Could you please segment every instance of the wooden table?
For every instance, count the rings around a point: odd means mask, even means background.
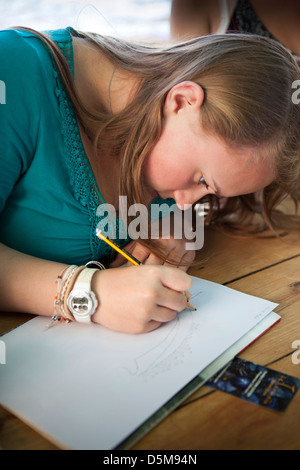
[[[300,378],[300,364],[293,364],[292,356],[295,351],[292,347],[293,342],[300,339],[300,237],[289,236],[281,240],[275,238],[257,239],[238,239],[208,229],[205,236],[205,247],[199,254],[201,261],[201,266],[190,271],[192,275],[223,284],[235,289],[279,303],[279,307],[275,310],[283,319],[239,356],[245,359]],[[300,390],[296,395],[285,412],[281,414],[250,403],[204,386],[136,444],[133,449],[159,450],[232,449],[300,449]],[[56,447],[0,406],[0,446],[4,449],[56,449]],[[0,333],[5,332],[29,319],[31,315],[11,314],[0,314]]]

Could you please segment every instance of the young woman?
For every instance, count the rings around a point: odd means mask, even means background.
[[[28,30],[0,31],[1,80],[5,85],[5,103],[0,106],[1,160],[0,187],[1,294],[0,307],[1,311],[21,311],[87,322],[92,321],[113,329],[133,333],[150,331],[175,317],[186,305],[185,292],[192,283],[186,272],[194,254],[187,250],[184,240],[169,239],[156,246],[154,239],[131,243],[129,250],[144,266],[116,267],[125,261],[119,259],[106,270],[86,268],[84,264],[91,260],[108,261],[107,245],[95,236],[95,230],[103,217],[102,205],[109,204],[118,210],[119,195],[126,196],[129,207],[135,202],[148,206],[155,197],[172,198],[182,210],[209,194],[228,199],[242,220],[243,207],[253,208],[253,193],[263,188],[262,203],[266,219],[270,219],[272,208],[285,195],[297,189],[300,167],[300,108],[292,101],[293,85],[299,78],[299,70],[292,56],[275,41],[254,36],[230,35],[203,38],[159,48],[82,33],[69,28],[44,34]],[[174,255],[185,262],[181,270],[173,265]],[[130,240],[116,240],[124,245]]]

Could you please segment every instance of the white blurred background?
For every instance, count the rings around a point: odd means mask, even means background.
[[[15,26],[27,26],[39,30],[56,29],[71,26],[76,29],[126,38],[131,38],[145,40],[149,39],[160,40],[169,40],[169,32],[171,0],[54,0],[0,0],[0,29]]]

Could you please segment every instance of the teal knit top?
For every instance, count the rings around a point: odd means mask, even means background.
[[[92,259],[103,259],[109,255],[111,249],[94,235],[97,224],[106,223],[108,219],[107,214],[97,215],[97,209],[104,201],[97,184],[81,140],[73,106],[58,74],[53,58],[41,40],[32,33],[19,30],[0,31],[0,83],[5,86],[0,106],[0,241],[17,250],[40,258],[72,264],[83,264]],[[74,78],[72,38],[69,27],[66,29],[47,32],[56,42],[65,56]],[[121,246],[129,242],[122,237],[116,240]]]

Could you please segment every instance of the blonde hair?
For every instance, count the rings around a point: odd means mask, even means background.
[[[238,148],[245,146],[255,148],[261,159],[266,154],[273,159],[276,175],[275,181],[261,192],[259,199],[254,194],[232,198],[222,207],[212,198],[208,220],[212,223],[226,225],[236,231],[242,226],[250,226],[253,214],[260,213],[269,227],[273,222],[272,217],[276,204],[288,195],[292,195],[298,187],[300,172],[300,107],[292,103],[292,83],[300,77],[298,65],[291,54],[279,43],[271,39],[253,35],[239,34],[206,36],[179,43],[158,46],[133,43],[124,40],[71,30],[72,34],[84,38],[98,47],[118,67],[133,73],[139,78],[139,86],[135,96],[125,109],[114,114],[103,107],[103,111],[93,114],[79,101],[67,63],[56,44],[43,34],[35,32],[47,45],[53,54],[63,81],[72,100],[78,119],[101,152],[112,153],[120,159],[121,173],[119,190],[121,195],[127,195],[129,205],[138,202],[145,203],[143,195],[143,162],[161,135],[163,104],[168,91],[176,84],[186,80],[191,80],[199,84],[205,92],[205,100],[201,110],[202,124],[205,130],[218,136],[228,145]]]

